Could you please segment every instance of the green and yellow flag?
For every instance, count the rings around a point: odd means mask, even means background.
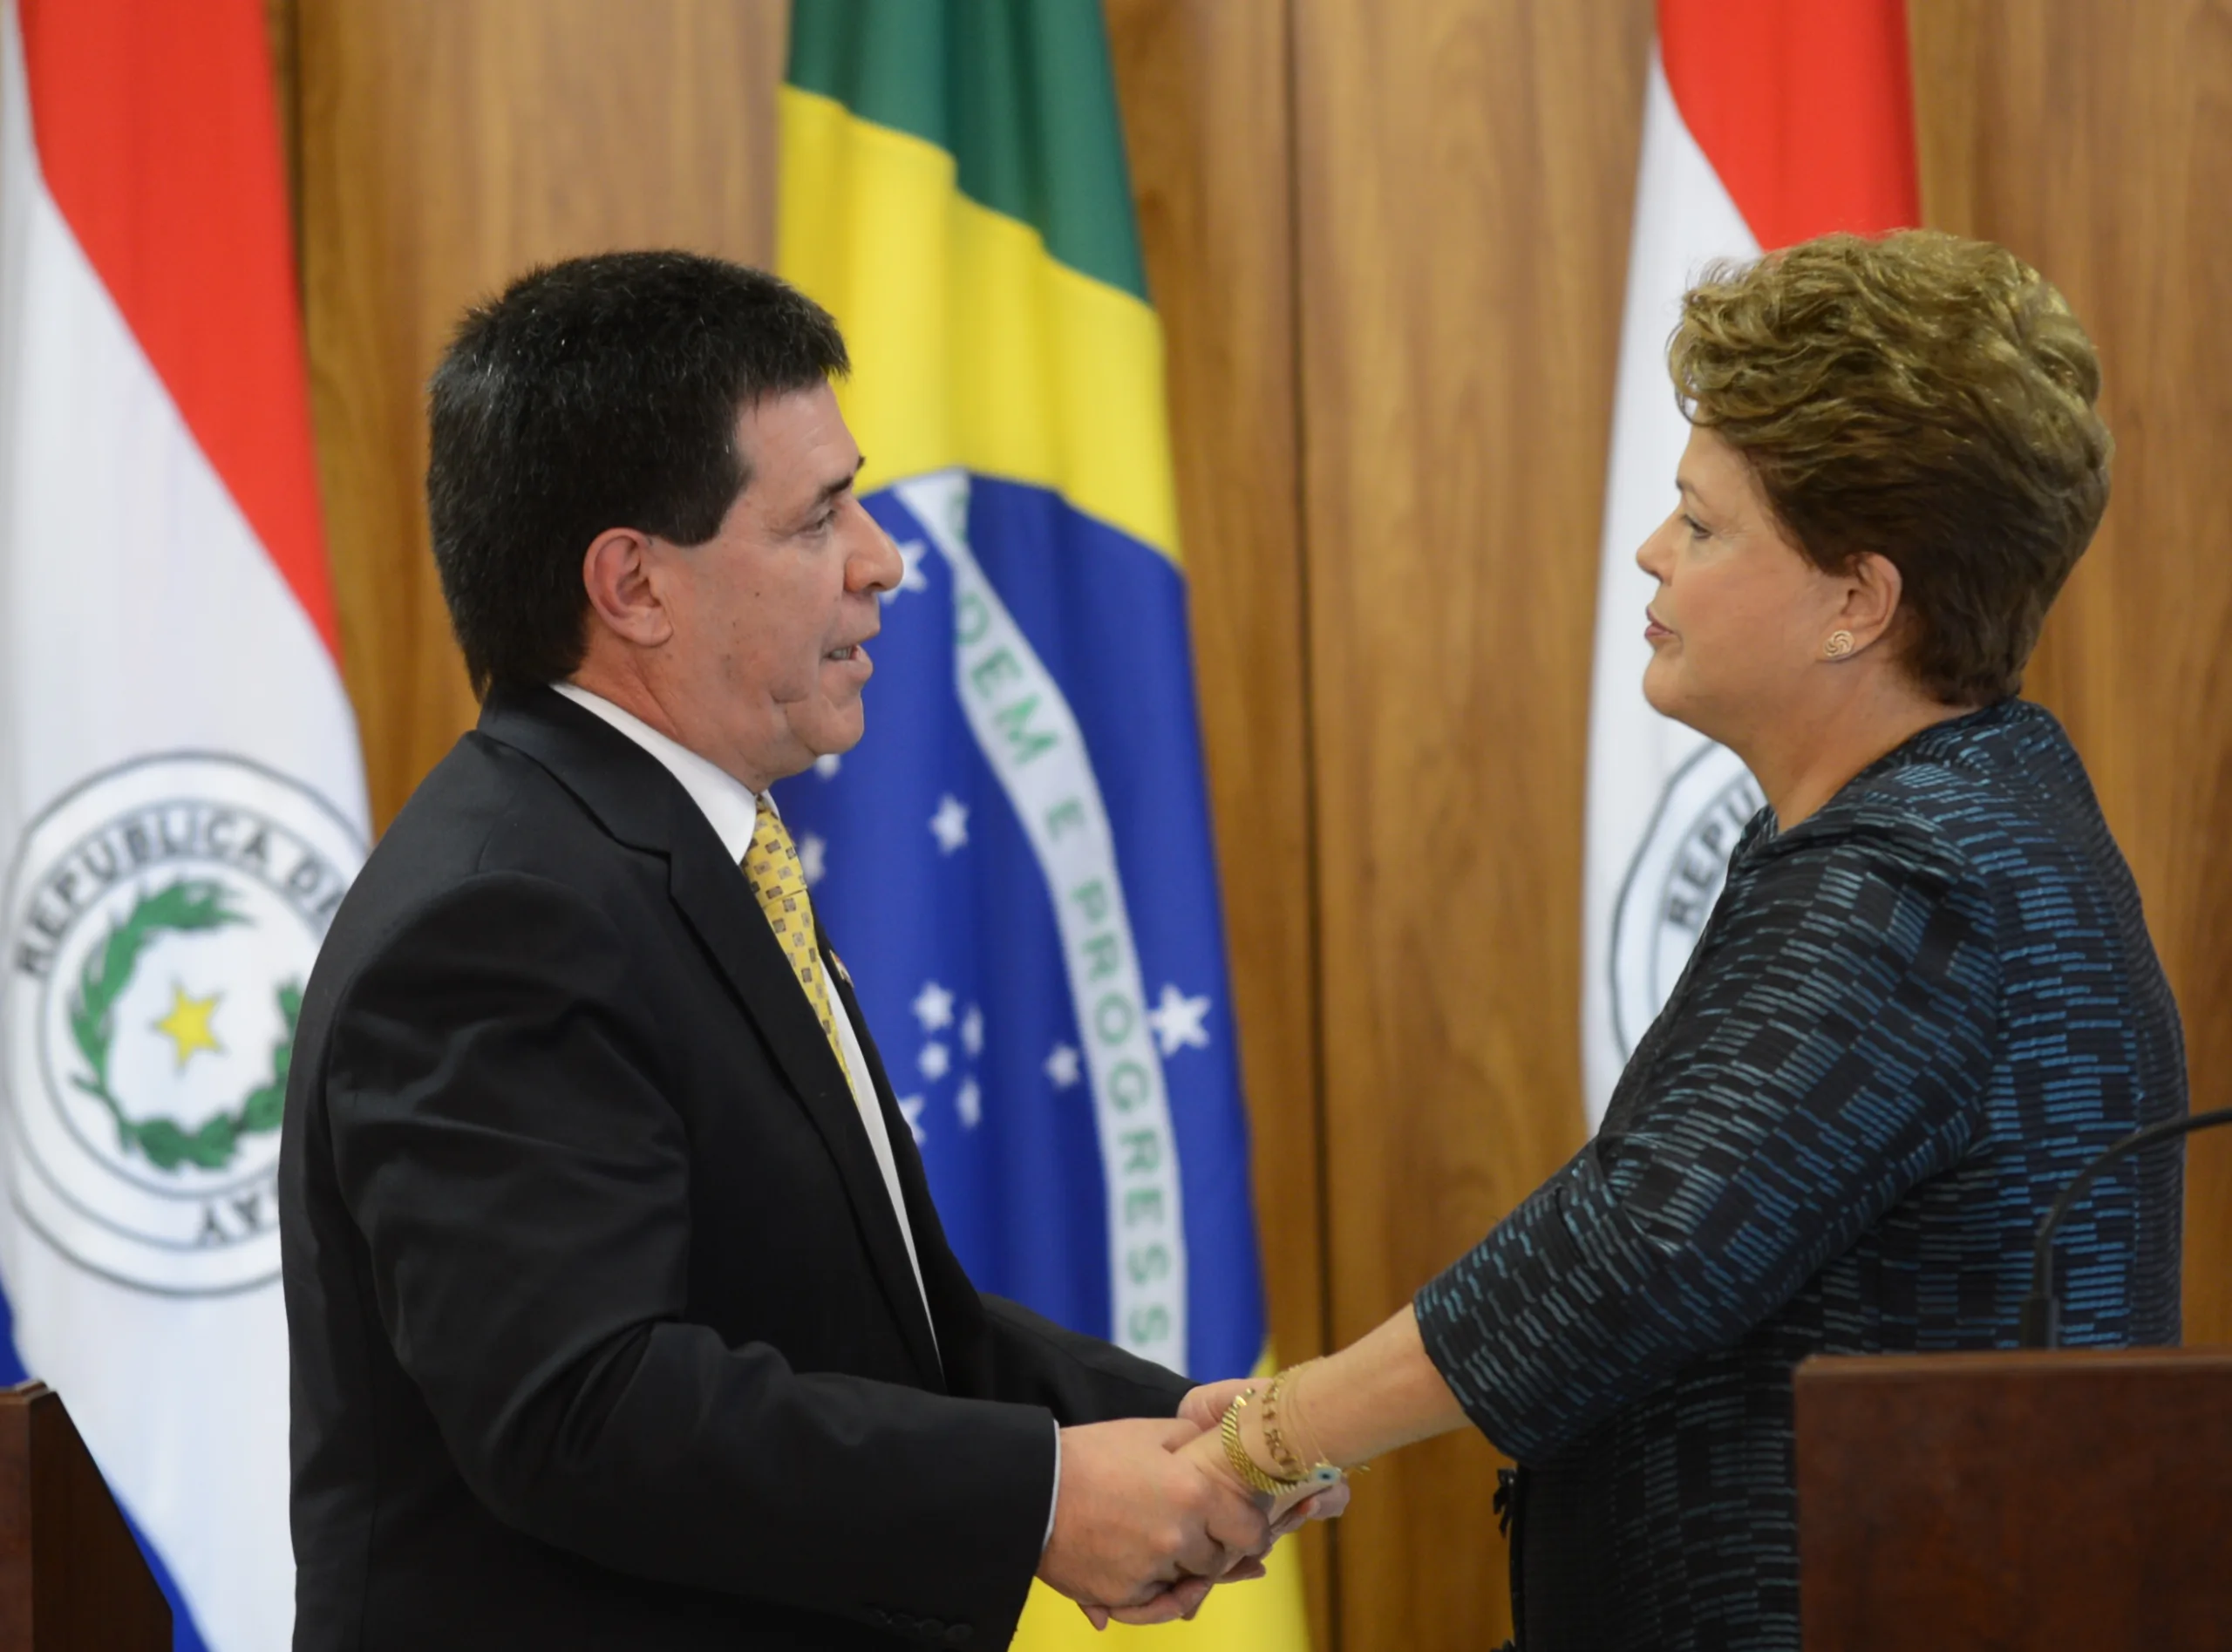
[[[1172,486],[1160,326],[1146,291],[1105,29],[1097,0],[796,0],[783,112],[779,269],[837,316],[855,365],[839,398],[868,459],[861,492],[906,556],[906,580],[888,599],[864,742],[780,788],[818,906],[843,943],[954,1245],[977,1283],[1202,1380],[1247,1372],[1266,1357],[1265,1315]],[[1289,1545],[1262,1581],[1216,1590],[1194,1623],[1109,1635],[1218,1652],[1305,1652],[1298,1566]],[[1015,1644],[1027,1652],[1110,1645],[1068,1601],[1036,1588]]]

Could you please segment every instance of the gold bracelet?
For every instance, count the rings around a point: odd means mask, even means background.
[[[1295,1367],[1279,1371],[1271,1380],[1263,1402],[1262,1433],[1266,1448],[1280,1472],[1290,1482],[1298,1482],[1306,1472],[1292,1451],[1289,1449],[1283,1436],[1277,1409],[1283,1387]]]
[[[1335,1465],[1316,1449],[1316,1438],[1303,1417],[1302,1372],[1321,1361],[1310,1360],[1281,1372],[1282,1379],[1290,1379],[1284,1391],[1288,1426],[1301,1453],[1314,1459],[1317,1466],[1306,1472],[1314,1478],[1320,1470],[1331,1465],[1343,1473],[1369,1472],[1370,1464]]]
[[[1314,1462],[1325,1461],[1324,1454],[1316,1449],[1316,1438],[1303,1414],[1302,1374],[1319,1361],[1310,1359],[1281,1372],[1286,1431],[1291,1438],[1297,1454]]]
[[[1235,1396],[1223,1416],[1219,1431],[1229,1466],[1250,1488],[1276,1497],[1293,1488],[1300,1480],[1282,1480],[1260,1469],[1241,1440],[1240,1415],[1253,1391],[1252,1388]]]

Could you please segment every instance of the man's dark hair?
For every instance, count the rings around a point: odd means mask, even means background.
[[[710,540],[751,478],[734,438],[740,411],[766,397],[812,388],[849,371],[845,344],[830,315],[776,276],[710,257],[679,252],[624,252],[572,259],[532,271],[466,315],[431,380],[427,491],[432,547],[448,610],[477,695],[496,683],[541,684],[569,676],[583,656],[587,605],[581,561],[599,533],[626,527],[686,546]]]

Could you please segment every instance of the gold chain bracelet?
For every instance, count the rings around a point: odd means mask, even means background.
[[[1279,1419],[1278,1408],[1283,1388],[1296,1368],[1290,1367],[1278,1372],[1271,1380],[1264,1398],[1262,1431],[1265,1445],[1275,1465],[1290,1483],[1300,1482],[1306,1472],[1294,1452],[1286,1444]]]
[[[1256,1462],[1241,1440],[1240,1415],[1254,1391],[1251,1388],[1235,1396],[1225,1412],[1219,1429],[1227,1459],[1235,1472],[1252,1489],[1277,1497],[1302,1483],[1301,1478],[1283,1480],[1265,1472]]]

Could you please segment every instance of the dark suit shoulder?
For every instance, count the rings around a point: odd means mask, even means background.
[[[578,798],[536,760],[477,731],[468,732],[421,785],[378,843],[339,909],[320,957],[321,973],[350,975],[388,939],[432,909],[454,902],[473,885],[491,893],[502,874],[542,880],[609,914],[640,909],[643,895],[663,891],[664,858],[612,839]]]
[[[649,853],[617,842],[574,791],[536,758],[477,731],[466,732],[408,801],[374,852],[373,861],[392,860],[394,873],[425,880],[494,870],[540,871],[576,878],[585,860],[633,859]],[[647,757],[644,761],[650,780],[666,778]]]

